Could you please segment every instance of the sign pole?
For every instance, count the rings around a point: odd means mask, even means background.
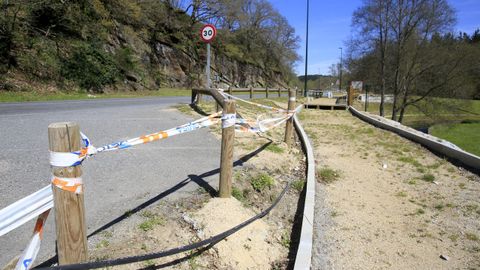
[[[210,43],[207,43],[207,56],[206,73],[206,88],[209,89],[210,89],[211,85],[210,70],[210,60],[211,56],[210,47]]]
[[[207,60],[205,74],[206,72],[206,88],[209,89],[211,88],[211,77],[210,72],[211,52],[211,47],[210,42],[212,42],[216,35],[216,30],[215,26],[210,24],[206,24],[201,28],[200,32],[200,36],[203,42],[205,42],[207,46]]]

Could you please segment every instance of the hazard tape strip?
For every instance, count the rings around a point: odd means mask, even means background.
[[[26,248],[22,253],[16,265],[15,270],[27,270],[32,267],[33,263],[37,256],[40,249],[41,241],[43,237],[43,229],[50,211],[51,210],[47,210],[47,211],[39,215],[36,222],[34,229],[33,235],[29,243]]]
[[[82,194],[83,192],[83,183],[82,178],[79,177],[75,178],[64,178],[56,176],[52,176],[52,181],[51,179],[52,184],[61,189],[67,191],[72,192],[78,194]]]
[[[237,100],[248,104],[252,105],[269,110],[275,112],[284,113],[288,113],[289,111],[284,109],[278,108],[273,107],[258,103],[257,103],[240,98],[229,94],[221,91],[219,91],[224,97],[228,97],[228,98]]]
[[[96,148],[97,147],[92,146],[88,138],[83,134],[81,134],[84,146],[80,151],[72,152],[50,152],[50,165],[58,167],[65,167],[76,166],[82,163],[85,159],[98,153],[103,152],[129,148],[136,145],[143,144],[163,139],[177,135],[194,131],[217,123],[221,120],[216,118],[221,115],[223,112],[218,112],[211,115],[183,125],[163,131],[161,131],[143,136],[117,142]]]
[[[20,226],[43,213],[53,207],[53,195],[51,185],[48,185],[36,192],[26,197],[21,199],[14,203],[0,210],[0,236],[5,234]]]

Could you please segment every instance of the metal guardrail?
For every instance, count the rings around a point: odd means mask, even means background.
[[[362,112],[350,106],[349,109],[351,113],[366,122],[376,126],[393,132],[412,141],[416,142],[424,146],[437,153],[439,153],[447,157],[458,161],[476,170],[480,170],[480,157],[455,147],[447,141],[435,137],[431,135],[425,136],[426,134],[413,130],[399,123],[384,119],[384,121],[379,120],[367,113]]]

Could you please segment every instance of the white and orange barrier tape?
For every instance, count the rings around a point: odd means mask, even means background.
[[[278,113],[289,113],[289,111],[284,109],[274,107],[250,101],[234,96],[227,93],[223,92],[220,90],[219,92],[225,97],[236,100],[252,105],[265,109],[271,111]]]
[[[52,176],[52,180],[51,181],[53,185],[63,190],[71,192],[78,194],[82,194],[83,192],[83,182],[81,177],[73,178],[64,178],[56,176]]]
[[[31,268],[35,259],[38,254],[40,247],[41,241],[43,237],[43,229],[47,218],[50,211],[48,209],[47,211],[38,216],[34,229],[33,235],[26,249],[22,253],[16,265],[15,270],[27,270]]]
[[[183,125],[163,131],[161,131],[143,136],[138,137],[127,140],[117,142],[100,147],[97,148],[91,145],[90,141],[85,135],[81,134],[85,146],[79,151],[68,153],[70,152],[50,152],[50,165],[58,167],[65,167],[76,166],[82,163],[87,158],[101,152],[125,149],[136,145],[143,144],[163,139],[184,133],[191,132],[217,123],[221,120],[216,117],[221,116],[222,112],[218,112],[211,115]]]

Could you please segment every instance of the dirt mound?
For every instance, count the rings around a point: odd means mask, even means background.
[[[218,257],[225,266],[235,269],[270,269],[273,262],[281,258],[280,245],[268,237],[270,228],[263,220],[258,220],[231,236],[227,238],[219,243],[214,247],[218,253]],[[195,214],[194,219],[198,221],[202,226],[205,238],[215,235],[231,228],[255,215],[251,210],[244,208],[240,202],[233,198],[227,199],[217,198],[213,198],[201,209]]]

